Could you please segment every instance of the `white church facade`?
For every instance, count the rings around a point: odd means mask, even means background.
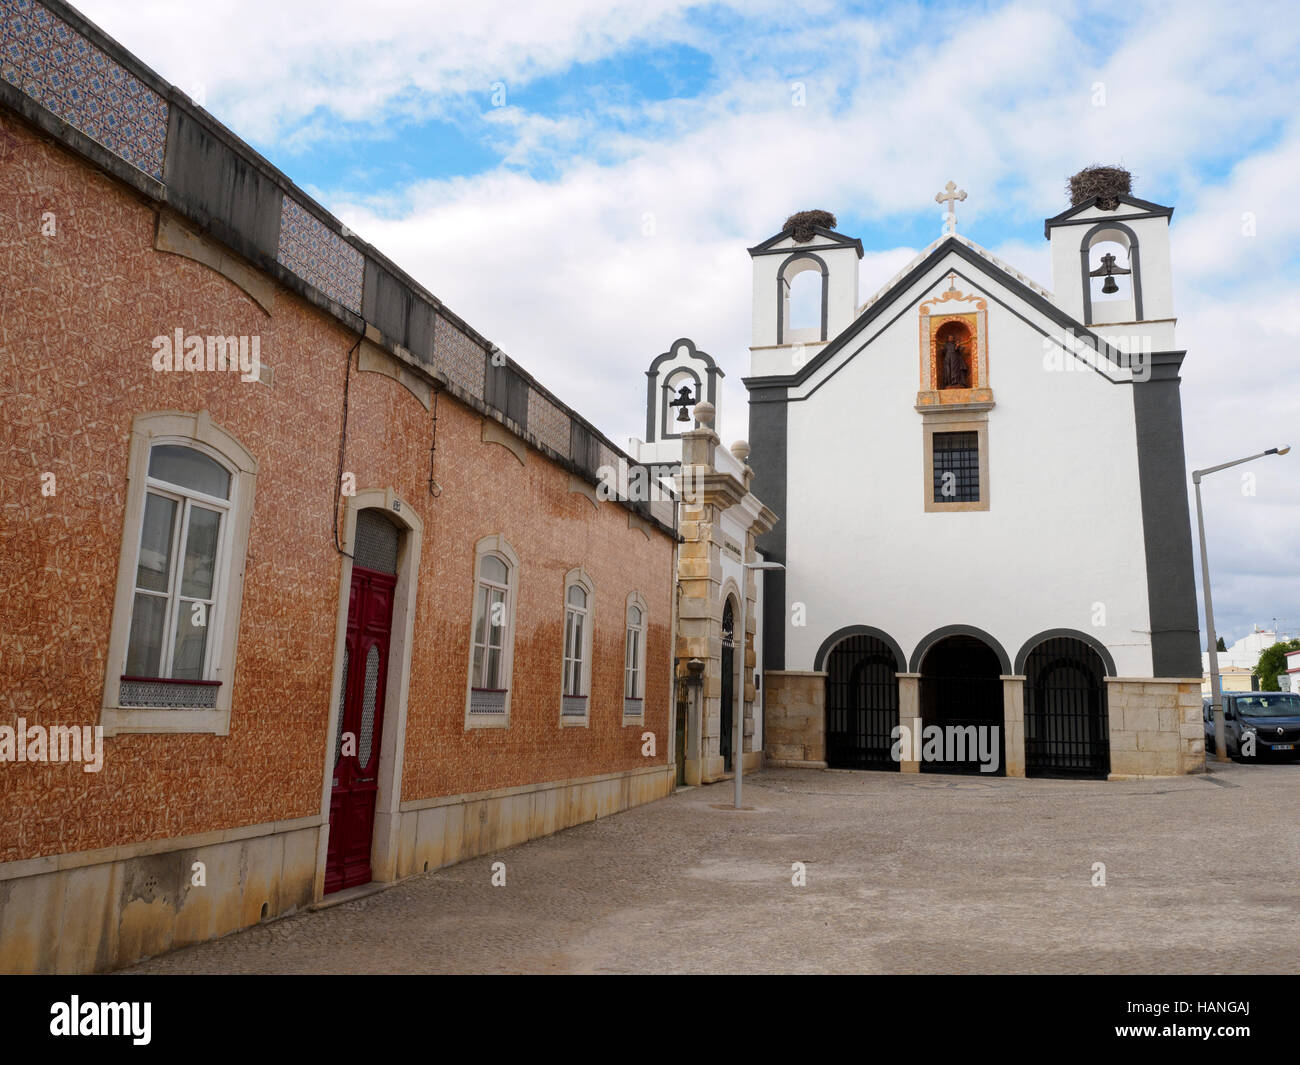
[[[783,231],[752,248],[754,289],[749,401],[754,493],[780,518],[756,545],[785,570],[766,574],[762,656],[767,764],[953,772],[974,768],[941,750],[929,757],[896,739],[935,726],[996,729],[996,772],[1012,775],[1146,776],[1194,772],[1204,767],[1197,618],[1185,471],[1169,247],[1170,209],[1121,192],[1081,200],[1046,223],[1055,292],[1048,291],[956,231],[950,184],[946,231],[875,296],[858,304],[859,241],[837,232],[825,211],[793,216]],[[791,280],[807,271],[820,282],[820,319],[796,325],[790,318]]]

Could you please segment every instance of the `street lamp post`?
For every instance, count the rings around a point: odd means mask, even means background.
[[[1214,715],[1216,760],[1222,762],[1228,761],[1222,701],[1221,683],[1217,654],[1217,639],[1214,626],[1212,600],[1200,486],[1202,477],[1219,471],[1273,454],[1284,455],[1290,451],[1290,446],[1271,448],[1264,452],[1204,469],[1193,471],[1192,477],[1195,489],[1206,624],[1211,686],[1211,696]]]
[[[747,630],[746,626],[747,604],[746,592],[743,579],[740,597],[740,611],[741,617],[740,634],[742,671],[742,683],[740,689],[741,712],[738,716],[739,720],[733,726],[734,803],[734,808],[738,810],[742,809],[742,784],[743,768],[742,764],[743,742],[743,711],[745,682],[749,676],[749,668],[747,664]],[[784,570],[784,564],[773,562],[751,562],[742,564],[742,570]]]

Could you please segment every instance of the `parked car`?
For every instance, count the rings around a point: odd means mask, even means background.
[[[1215,738],[1213,700],[1212,696],[1203,696],[1203,722],[1205,741],[1205,751],[1209,754],[1215,750]]]
[[[1228,754],[1239,761],[1253,756],[1242,752],[1250,746],[1245,742],[1248,736],[1254,735],[1254,757],[1270,757],[1293,758],[1300,756],[1300,694],[1289,692],[1239,692],[1223,694],[1226,745]],[[1210,714],[1209,743],[1213,743],[1213,719],[1212,706],[1202,712]]]

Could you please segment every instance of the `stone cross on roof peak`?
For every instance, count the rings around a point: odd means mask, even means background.
[[[947,181],[943,192],[935,195],[935,202],[947,205],[943,232],[950,235],[956,233],[956,226],[957,220],[953,208],[956,202],[964,201],[967,197],[966,191],[958,189],[955,182]]]

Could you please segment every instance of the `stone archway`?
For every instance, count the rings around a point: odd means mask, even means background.
[[[981,773],[980,752],[997,753],[997,775],[1005,775],[1005,752],[1002,655],[978,636],[960,632],[940,637],[926,648],[920,662],[920,716],[923,723],[923,740],[913,739],[922,755],[921,772]],[[930,745],[935,735],[942,735],[942,744],[937,753]],[[933,733],[931,726],[938,726],[942,733]]]

